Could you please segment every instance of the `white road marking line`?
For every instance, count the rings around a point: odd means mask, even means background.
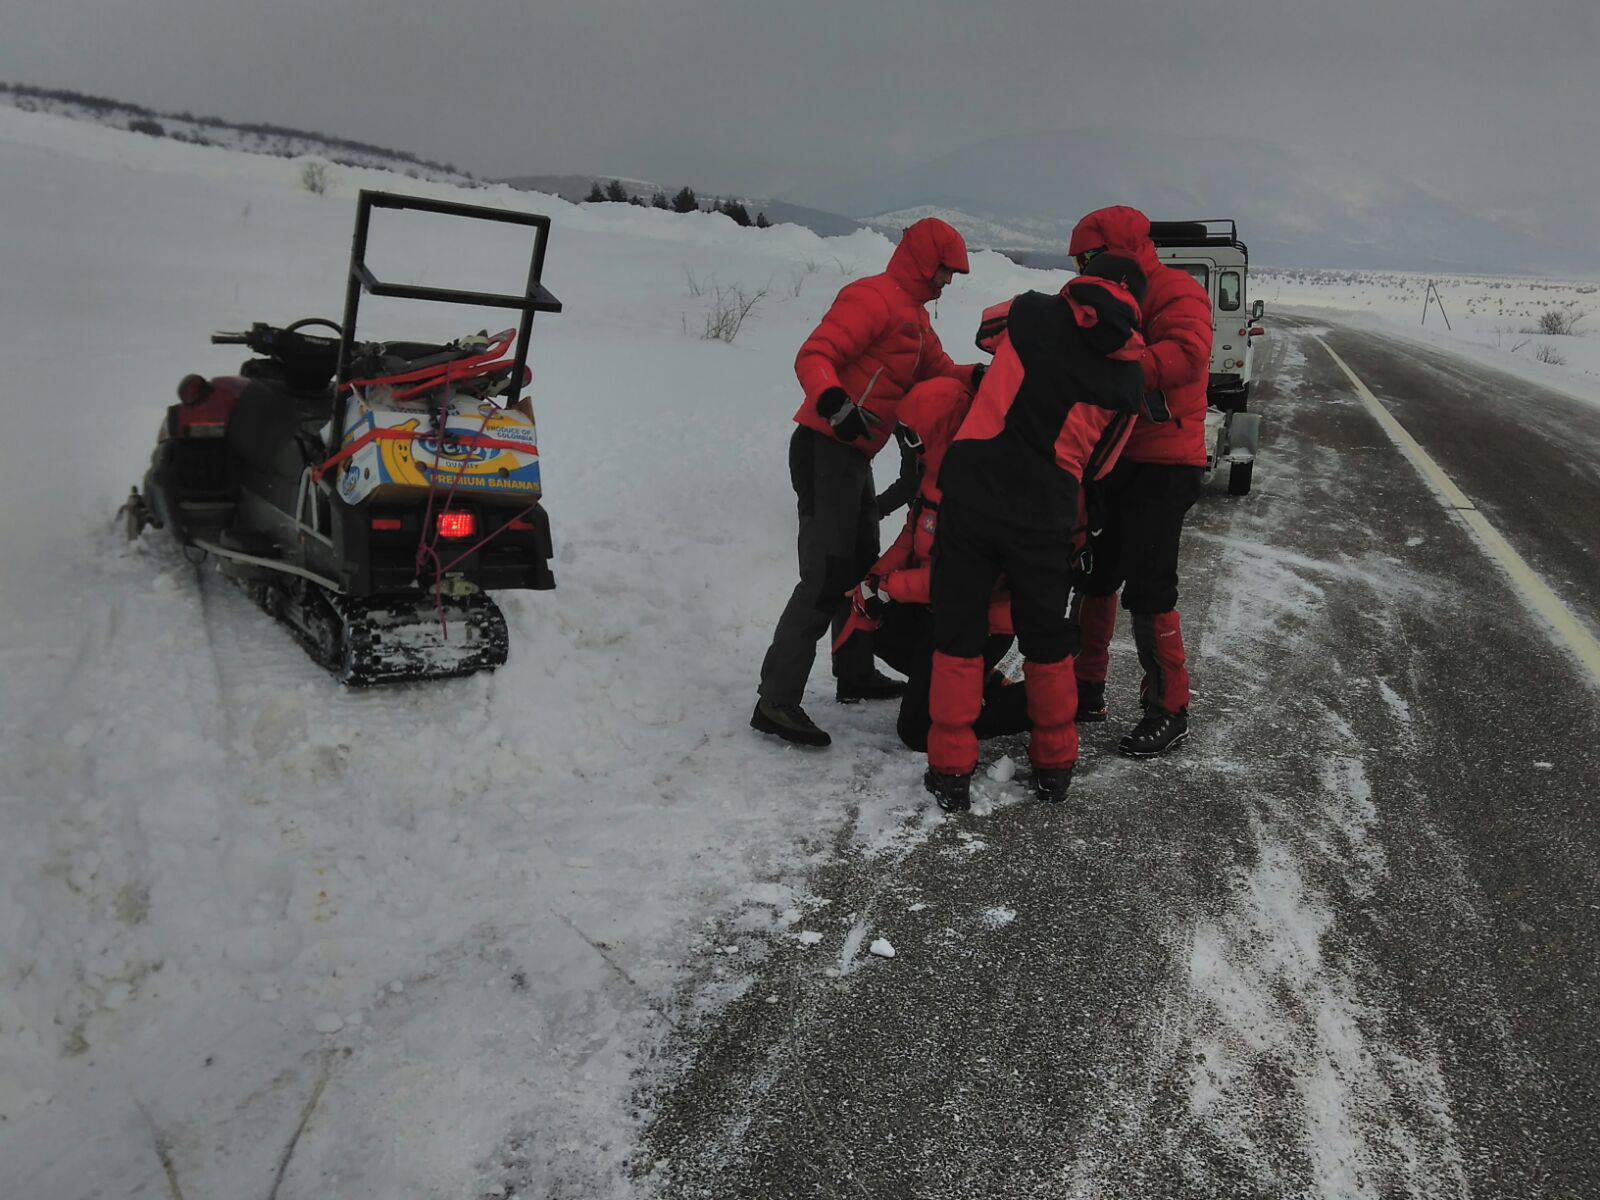
[[[1381,403],[1336,352],[1321,337],[1312,336],[1348,378],[1370,413],[1420,474],[1444,507],[1459,518],[1484,552],[1503,570],[1522,596],[1526,606],[1545,621],[1558,644],[1568,650],[1589,673],[1592,683],[1600,686],[1600,643],[1533,569],[1525,561],[1411,435]]]

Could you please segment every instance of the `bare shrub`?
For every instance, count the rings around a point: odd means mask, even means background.
[[[319,160],[312,160],[305,163],[300,174],[300,181],[305,190],[316,195],[325,195],[332,179],[328,164]]]
[[[1562,366],[1567,364],[1567,358],[1548,345],[1538,347],[1534,356],[1537,361],[1551,365]]]
[[[1582,311],[1571,305],[1547,309],[1538,316],[1536,331],[1541,334],[1555,336],[1567,336],[1575,334],[1584,316]]]
[[[817,272],[820,268],[820,264],[814,259],[808,258],[798,265],[788,268],[789,282],[789,295],[794,298],[798,298],[801,294],[806,279]]]
[[[692,298],[699,298],[705,294],[706,281],[697,277],[689,267],[685,265],[684,270],[686,277],[688,293]]]
[[[712,305],[705,317],[701,340],[720,340],[730,344],[734,341],[745,321],[761,300],[768,296],[768,289],[764,288],[748,294],[741,285],[726,287],[714,284]]]

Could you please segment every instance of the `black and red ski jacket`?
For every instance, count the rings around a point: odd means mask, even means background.
[[[1075,523],[1081,481],[1100,477],[1113,465],[1142,407],[1140,311],[1135,295],[1144,281],[1134,264],[1104,254],[1090,266],[1097,274],[1075,277],[1056,295],[1028,292],[986,311],[977,337],[981,348],[993,347],[995,355],[947,459],[943,484],[946,491],[1013,523],[1056,526]]]

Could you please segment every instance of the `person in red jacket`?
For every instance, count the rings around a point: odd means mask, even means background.
[[[1026,293],[986,313],[982,330],[1001,332],[995,357],[940,471],[941,505],[931,584],[934,647],[925,786],[946,811],[965,810],[979,749],[972,726],[981,709],[985,672],[982,655],[992,590],[1002,573],[1010,590],[1012,619],[1023,656],[1034,792],[1050,802],[1064,800],[1077,759],[1073,662],[1077,630],[1067,615],[1081,507],[1081,482],[1111,467],[1143,402],[1139,300],[1145,288],[1142,274],[1133,260],[1102,254],[1057,294]]]
[[[901,404],[895,434],[905,455],[914,463],[917,487],[902,531],[851,596],[852,616],[834,646],[864,630],[874,633],[873,650],[880,660],[908,677],[897,720],[897,732],[907,748],[925,752],[930,725],[929,692],[933,653],[930,605],[931,561],[942,494],[938,483],[942,462],[969,410],[974,389],[954,378],[943,377],[916,384]],[[978,739],[1024,732],[1029,728],[1024,690],[991,669],[986,678],[982,710],[973,727]],[[994,668],[1014,641],[1008,594],[998,589],[990,600],[988,637],[984,652],[986,666]],[[993,345],[980,343],[980,348],[992,352]]]
[[[1177,604],[1177,561],[1183,517],[1199,496],[1206,460],[1205,433],[1206,395],[1212,339],[1211,307],[1206,291],[1187,274],[1158,262],[1148,219],[1136,209],[1118,205],[1089,213],[1074,229],[1068,248],[1082,267],[1104,253],[1130,257],[1142,267],[1148,280],[1142,320],[1146,346],[1140,362],[1145,391],[1160,396],[1170,417],[1159,422],[1144,414],[1136,423],[1116,469],[1089,491],[1091,567],[1081,610],[1082,646],[1078,659],[1079,721],[1105,720],[1107,714],[1104,691],[1119,588],[1130,616],[1142,674],[1143,717],[1120,742],[1119,751],[1135,758],[1160,754],[1187,737],[1190,691]]]
[[[970,270],[965,245],[959,233],[945,222],[928,217],[906,229],[884,273],[847,284],[800,350],[794,368],[804,392],[789,450],[790,479],[798,498],[800,579],[780,617],[762,665],[759,698],[750,722],[752,727],[802,745],[825,746],[831,741],[800,706],[820,636],[832,625],[837,633],[849,615],[846,595],[879,555],[878,514],[870,461],[889,439],[901,399],[917,381],[948,376],[975,387],[981,367],[953,363],[934,334],[925,308],[957,274]],[[876,672],[869,637],[850,638],[833,662],[840,702],[897,697],[904,686]]]

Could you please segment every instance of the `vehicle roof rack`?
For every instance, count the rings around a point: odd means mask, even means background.
[[[1150,239],[1158,247],[1220,246],[1231,246],[1248,255],[1247,247],[1238,237],[1236,220],[1226,218],[1171,221],[1151,221]]]

